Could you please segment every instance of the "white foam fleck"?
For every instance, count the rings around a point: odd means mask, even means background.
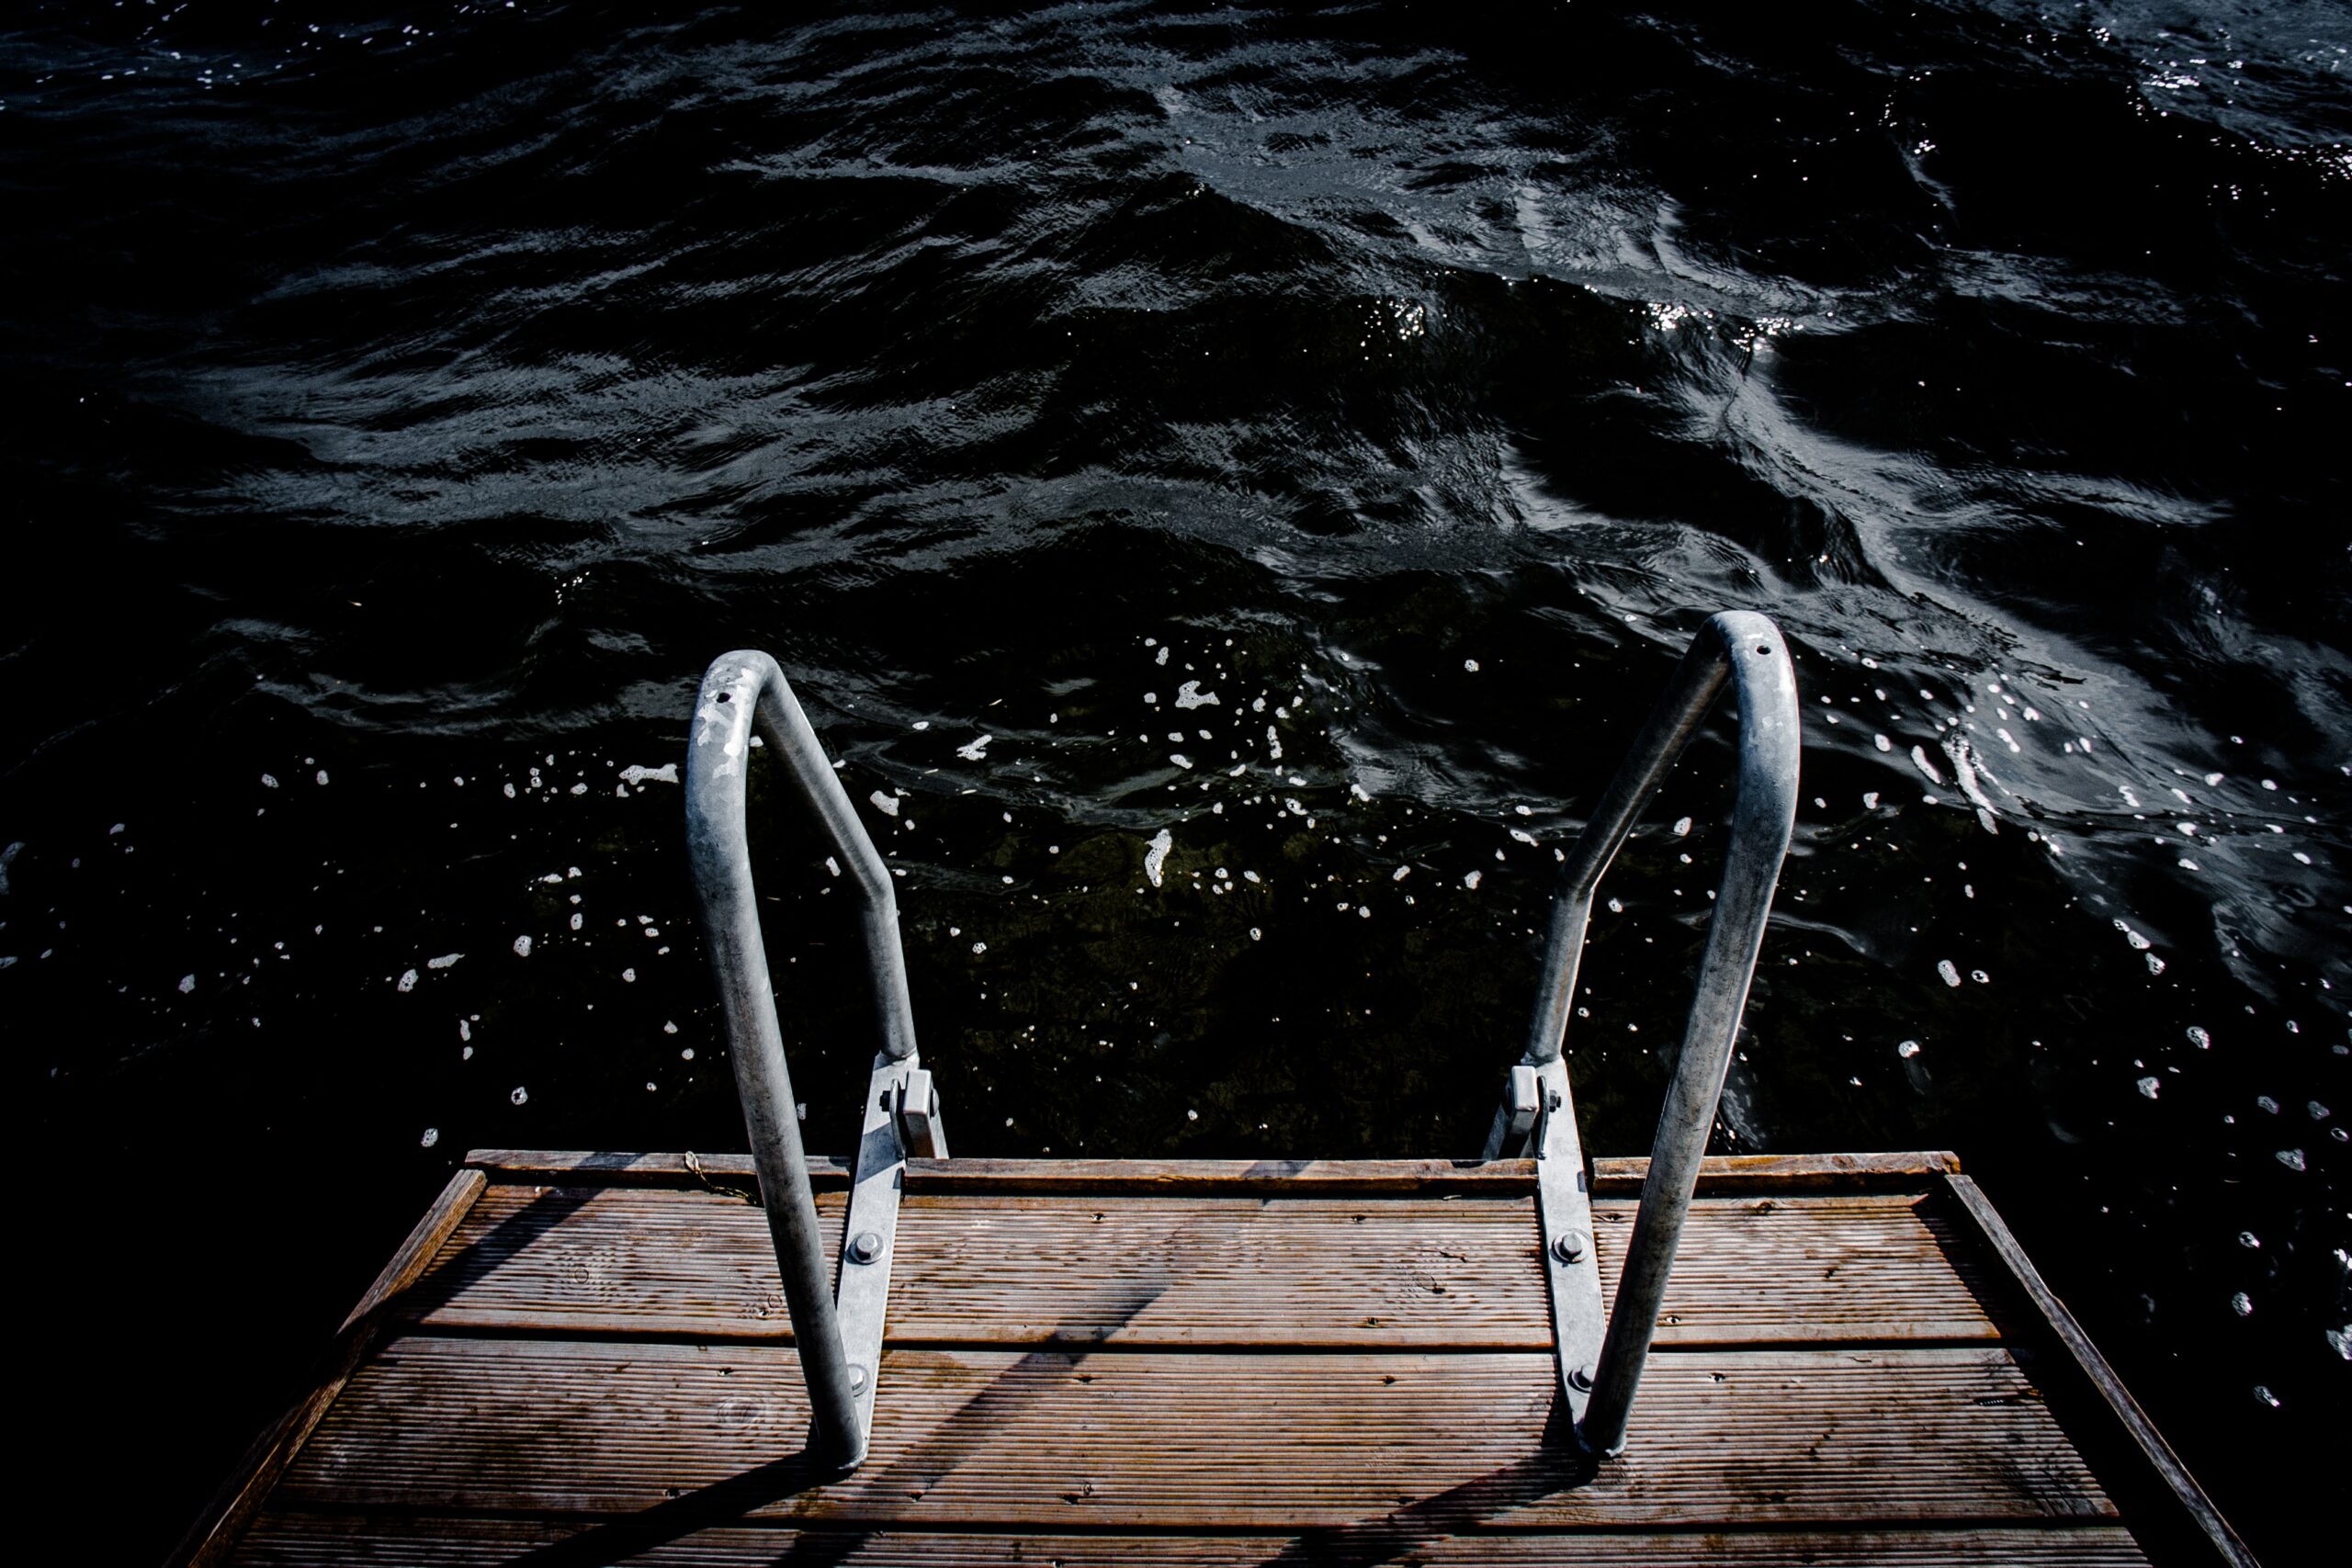
[[[420,1140],[420,1146],[429,1148],[435,1146],[439,1140],[439,1129],[433,1127],[424,1129]]]
[[[1955,965],[1949,959],[1938,961],[1937,972],[1947,987],[1957,987],[1962,983],[1960,975]]]
[[[869,798],[873,805],[886,815],[895,818],[899,815],[899,808],[897,799],[878,788],[871,794]]]
[[[2158,1098],[2159,1089],[2159,1081],[2154,1075],[2138,1078],[2137,1086],[2139,1092],[2148,1099],[2154,1100]]]
[[[1673,825],[1671,830],[1675,836],[1681,837],[1689,834],[1693,825],[1693,818],[1686,816],[1678,819]]]
[[[974,942],[971,951],[976,955],[984,954],[987,951],[987,944],[983,942]]]
[[[1862,798],[1865,808],[1869,810],[1875,810],[1878,806],[1880,797],[1878,792],[1865,792]]]
[[[1893,744],[1889,738],[1883,734],[1874,734],[1873,742],[1876,750],[1882,752],[1891,752],[1893,749]]]
[[[1182,682],[1174,700],[1176,708],[1190,709],[1206,705],[1221,705],[1219,695],[1215,693],[1203,693],[1199,691],[1200,682],[1196,680]]]
[[[418,971],[413,967],[404,971],[396,983],[396,989],[401,993],[407,993],[413,990],[418,980]]]
[[[459,1022],[459,1032],[461,1042],[470,1041],[470,1028],[469,1020],[461,1019]]]
[[[1475,673],[1479,671],[1480,666],[1478,661],[1474,659],[1464,659],[1464,670],[1467,672]]]
[[[621,976],[625,983],[633,983],[636,978],[636,970],[632,967],[623,969]]]
[[[1924,748],[1916,744],[1911,750],[1911,759],[1921,773],[1933,784],[1941,785],[1947,783],[1941,773],[1929,759]]]
[[[1478,870],[1472,870],[1465,874],[1464,881],[1464,886],[1474,891],[1477,888],[1482,879],[1483,873]]]
[[[2200,1049],[2210,1049],[2211,1043],[2211,1038],[2206,1030],[2199,1026],[2189,1026],[2186,1031],[2186,1036],[2190,1042]]]
[[[1945,750],[1954,769],[1956,781],[1962,793],[1975,808],[1980,825],[1988,833],[1998,833],[1991,801],[1979,785],[1978,777],[1982,770],[1966,738],[1962,735],[1946,739]]]
[[[1165,861],[1172,849],[1173,842],[1171,831],[1162,828],[1148,844],[1143,867],[1152,886],[1162,886]]]
[[[2290,1169],[2300,1172],[2306,1168],[2306,1160],[2303,1152],[2299,1148],[2276,1151],[2275,1157],[2279,1163]]]
[[[1393,881],[1403,881],[1408,876],[1412,868],[1408,865],[1403,865],[1396,868],[1392,876]]]
[[[968,743],[956,749],[956,754],[964,760],[976,762],[985,761],[987,749],[993,739],[993,735],[983,733]]]
[[[326,771],[322,769],[317,771],[314,775],[316,785],[324,786],[329,783],[329,776]]]
[[[527,957],[532,948],[532,939],[528,934],[517,936],[513,944],[513,950],[517,956]]]
[[[1170,649],[1168,645],[1161,645],[1159,649],[1154,660],[1155,665],[1165,666],[1168,662]]]
[[[192,973],[182,977],[178,984],[177,989],[182,994],[191,994],[196,986],[196,977]]]
[[[518,1086],[510,1092],[510,1102],[518,1107],[527,1103],[528,1094],[526,1088]]]
[[[279,782],[275,776],[265,772],[260,777],[260,781],[265,787],[273,789],[279,788]]]
[[[452,953],[430,958],[427,962],[426,967],[435,970],[446,969],[453,965],[464,956],[462,953]]]
[[[678,764],[673,761],[655,768],[636,763],[620,770],[619,778],[632,785],[639,785],[648,782],[660,782],[675,784],[680,782],[677,771]]]
[[[1920,1053],[1921,1047],[1917,1040],[1906,1040],[1898,1043],[1896,1050],[1899,1056],[1906,1060],[1916,1056]]]
[[[1193,765],[1192,761],[1184,754],[1180,752],[1170,753],[1170,761],[1180,769],[1190,769]]]

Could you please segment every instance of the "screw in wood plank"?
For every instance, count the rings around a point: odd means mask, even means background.
[[[883,1238],[874,1231],[864,1231],[852,1237],[845,1253],[851,1261],[860,1264],[871,1264],[881,1255],[884,1246]]]

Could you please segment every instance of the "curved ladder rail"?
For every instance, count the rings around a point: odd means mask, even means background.
[[[935,1094],[919,1063],[891,877],[775,660],[754,649],[722,654],[707,670],[697,698],[684,784],[689,859],[742,1109],[812,1411],[811,1454],[847,1468],[864,1460],[870,1432],[900,1177],[907,1156],[944,1156]],[[747,776],[754,727],[770,756],[784,766],[842,865],[860,924],[882,1047],[875,1059],[844,1235],[839,1298],[828,1292],[826,1263],[756,907],[747,837]]]
[[[1631,1405],[1647,1355],[1743,1014],[1797,804],[1801,727],[1792,665],[1778,626],[1760,614],[1727,611],[1711,618],[1694,640],[1558,874],[1541,991],[1526,1046],[1487,1143],[1487,1159],[1522,1139],[1534,1147],[1561,1388],[1580,1438],[1593,1452],[1621,1453]],[[1636,818],[1727,682],[1735,687],[1740,729],[1732,830],[1699,975],[1611,1312],[1603,1329],[1587,1179],[1561,1053],[1595,891]]]

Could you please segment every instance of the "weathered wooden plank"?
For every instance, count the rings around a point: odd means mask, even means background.
[[[1984,1263],[1962,1242],[1953,1220],[1911,1195],[1697,1198],[1690,1208],[1654,1342],[1659,1346],[1989,1339],[1998,1336],[1979,1298],[1985,1276]],[[1604,1292],[1612,1295],[1638,1202],[1630,1199],[1602,1199],[1592,1205]]]
[[[461,1168],[453,1176],[344,1322],[307,1393],[279,1421],[258,1438],[175,1550],[169,1562],[201,1568],[221,1562],[247,1523],[270,1495],[284,1472],[399,1313],[401,1295],[418,1280],[485,1187],[481,1173]]]
[[[726,1334],[789,1339],[791,1332],[763,1210],[741,1199],[706,1190],[493,1183],[408,1299],[412,1317],[447,1327],[662,1335]],[[816,1194],[826,1256],[838,1253],[846,1193],[838,1190]]]
[[[1400,1529],[1396,1553],[1385,1551],[1378,1524],[1324,1536],[1037,1535],[1031,1533],[824,1532],[755,1527],[696,1528],[667,1521],[635,1523],[286,1513],[265,1516],[252,1529],[236,1562],[243,1568],[339,1568],[355,1562],[390,1568],[490,1568],[571,1543],[563,1562],[712,1568],[770,1568],[804,1560],[843,1568],[1198,1568],[1210,1564],[1360,1564],[1401,1560],[1430,1568],[1946,1568],[2013,1563],[2018,1568],[2142,1568],[2146,1560],[2125,1530],[2109,1527],[2035,1528],[1830,1535],[1812,1531],[1625,1535],[1583,1532],[1563,1537],[1500,1534],[1419,1538]]]
[[[912,1193],[901,1210],[889,1325],[894,1342],[1548,1348],[1551,1343],[1532,1200],[1517,1198],[1193,1199]],[[426,1325],[449,1329],[789,1338],[763,1215],[757,1209],[704,1192],[507,1186],[491,1189],[410,1300]],[[1951,1221],[1924,1217],[1912,1198],[1863,1196],[1696,1202],[1657,1340],[1668,1345],[1819,1341],[1877,1342],[1993,1338],[1994,1328],[1940,1246]],[[1613,1281],[1634,1203],[1614,1200],[1595,1210],[1603,1279]],[[819,1199],[829,1247],[838,1244],[841,1198]]]
[[[1257,1192],[1291,1182],[1312,1185],[1329,1195],[1533,1190],[1532,1160],[1140,1160],[959,1158],[950,1161],[910,1161],[908,1189],[944,1191]],[[1945,1151],[1709,1156],[1702,1165],[1699,1190],[1707,1193],[1889,1190],[1922,1188],[1930,1179],[1960,1169],[1956,1156]],[[466,1162],[495,1180],[542,1181],[589,1175],[613,1184],[695,1186],[719,1179],[741,1184],[755,1175],[748,1155],[484,1150],[470,1151]],[[1594,1160],[1596,1192],[1637,1196],[1649,1164],[1645,1156]],[[830,1156],[809,1157],[811,1182],[820,1189],[849,1184],[848,1166]]]
[[[2064,1303],[2049,1287],[1974,1180],[1956,1174],[1949,1178],[1949,1189],[1957,1205],[2044,1326],[2052,1340],[2107,1413],[2122,1445],[2145,1470],[2211,1560],[2238,1568],[2256,1568],[2256,1560],[2147,1416]]]
[[[915,1528],[1334,1529],[1372,1521],[1432,1537],[1486,1527],[1711,1529],[1784,1525],[2109,1518],[2114,1510],[2012,1360],[2000,1349],[1665,1354],[1650,1362],[1628,1452],[1587,1480],[1570,1446],[1543,1439],[1554,1386],[1548,1358],[1532,1354],[1338,1355],[892,1351],[885,1359],[871,1458],[849,1478],[822,1480],[797,1459],[808,1418],[795,1359],[786,1348],[416,1337],[390,1344],[356,1379],[281,1483],[280,1500],[299,1506],[612,1514],[685,1504],[676,1512]]]
[[[707,1188],[715,1184],[743,1191],[756,1191],[756,1171],[750,1155],[683,1152],[547,1151],[476,1148],[468,1152],[464,1164],[496,1182],[575,1182],[585,1179],[609,1185]],[[830,1188],[847,1190],[854,1173],[845,1162],[830,1156],[810,1156],[806,1163],[812,1184],[820,1190]]]
[[[1708,1156],[1702,1163],[1698,1190],[1708,1194],[1775,1193],[1920,1190],[1930,1179],[1960,1170],[1958,1156],[1947,1151],[1876,1152]],[[1595,1159],[1593,1163],[1594,1191],[1604,1194],[1639,1196],[1650,1162],[1644,1157]]]

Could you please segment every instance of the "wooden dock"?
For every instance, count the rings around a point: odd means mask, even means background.
[[[908,1166],[870,1458],[844,1478],[800,1459],[809,1412],[746,1157],[484,1152],[471,1156],[349,1321],[312,1393],[257,1445],[183,1552],[198,1564],[1532,1564],[2161,1563],[2249,1561],[1948,1155],[1712,1159],[1706,1164],[1623,1456],[1594,1465],[1549,1424],[1557,1391],[1532,1164],[918,1160]],[[1603,1285],[1613,1283],[1646,1161],[1600,1161],[1594,1168],[1596,1239]],[[810,1162],[836,1254],[847,1170]]]

